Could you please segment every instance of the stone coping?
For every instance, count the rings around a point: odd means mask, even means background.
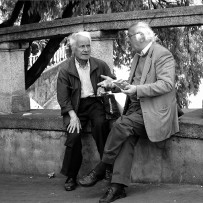
[[[191,6],[171,8],[134,11],[128,12],[113,13],[92,15],[59,19],[52,21],[30,24],[23,25],[19,26],[8,27],[0,29],[0,42],[28,41],[39,39],[50,38],[62,36],[68,36],[69,34],[83,30],[90,31],[96,31],[105,30],[109,31],[118,30],[123,30],[128,29],[129,26],[139,21],[148,21],[152,27],[164,27],[192,25],[202,25],[202,15],[203,5],[199,5],[197,6]]]
[[[44,109],[33,109],[28,111],[10,114],[1,114],[0,112],[0,129],[28,129],[37,130],[64,131],[62,117],[60,114],[60,110]]]
[[[33,109],[28,111],[11,114],[8,114],[0,113],[0,129],[29,129],[34,130],[55,131],[64,131],[63,124],[63,120],[61,115],[60,114],[60,110],[48,109]],[[177,137],[181,137],[197,139],[203,139],[203,113],[202,109],[185,109],[183,110],[185,114],[179,119],[180,123],[180,132],[175,135]]]
[[[176,136],[186,138],[196,139],[200,139],[203,140],[203,109],[185,109],[184,112],[185,113],[180,119],[180,132],[175,135]]]
[[[203,126],[203,109],[185,109],[183,110],[184,114],[180,119],[180,123],[190,124],[194,124],[198,125]]]

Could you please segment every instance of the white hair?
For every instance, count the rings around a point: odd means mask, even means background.
[[[141,32],[144,36],[146,41],[153,41],[153,42],[157,40],[157,36],[156,35],[149,25],[148,23],[141,21],[137,23],[132,25],[129,29],[134,28],[140,28]]]
[[[80,31],[82,32],[74,33],[69,37],[71,49],[74,50],[74,48],[75,48],[78,36],[82,36],[87,37],[90,41],[91,44],[91,38],[90,33],[85,31]]]

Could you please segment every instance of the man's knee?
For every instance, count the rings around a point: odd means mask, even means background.
[[[118,118],[114,123],[113,121],[112,127],[117,128],[119,128],[123,126],[126,126],[124,122],[122,122],[121,118]]]
[[[98,118],[94,120],[93,125],[96,127],[100,127],[107,126],[109,121],[106,119],[102,117],[100,118]]]
[[[65,144],[65,146],[70,147],[72,148],[76,143],[81,142],[80,134],[76,132],[72,133],[67,133],[67,138]]]

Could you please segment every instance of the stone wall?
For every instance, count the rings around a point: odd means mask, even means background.
[[[149,182],[156,183],[162,182],[169,183],[184,183],[199,184],[203,184],[202,173],[203,160],[202,156],[203,152],[203,139],[196,139],[179,137],[179,133],[173,137],[165,142],[161,143],[152,143],[147,140],[140,140],[135,150],[134,163],[132,169],[132,182],[151,183]]]
[[[54,172],[59,176],[64,152],[65,133],[62,124],[62,118],[60,115],[60,110],[31,110],[33,111],[9,115],[0,115],[0,173],[21,174],[47,175],[47,173]],[[152,143],[146,139],[140,139],[135,149],[133,166],[132,167],[132,182],[151,183],[158,183],[162,182],[171,183],[180,183],[203,184],[203,155],[203,119],[201,109],[184,114],[180,121],[180,133],[178,133],[166,141],[158,143]],[[83,163],[79,174],[80,176],[86,173],[95,166],[95,164],[99,161],[99,157],[94,140],[89,134],[83,134],[82,138],[83,144]]]
[[[36,130],[24,129],[0,129],[0,139],[1,143],[0,152],[0,173],[9,174],[16,174],[39,175],[46,175],[49,173],[54,172],[59,176],[65,148],[64,144],[66,137],[65,132],[61,131]],[[93,139],[86,134],[84,134],[83,139],[83,164],[80,171],[80,175],[83,175],[89,171],[96,164],[99,159],[99,155],[96,149]],[[91,153],[91,162],[89,156]]]
[[[59,70],[63,62],[60,63],[50,68],[49,68],[43,72],[39,79],[27,90],[27,92],[32,99],[42,106],[44,106],[56,93],[56,84],[58,73]]]

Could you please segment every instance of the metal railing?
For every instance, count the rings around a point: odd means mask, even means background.
[[[67,58],[66,53],[66,47],[65,45],[61,45],[59,49],[56,51],[54,55],[50,61],[50,64],[49,62],[48,67],[51,66],[52,66],[61,62]],[[29,62],[28,68],[30,68],[35,62],[38,58],[40,56],[41,52],[39,50],[38,54],[35,55],[31,54],[30,53]]]

